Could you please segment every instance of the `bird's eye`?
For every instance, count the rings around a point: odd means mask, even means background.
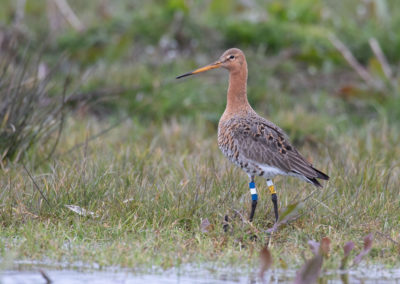
[[[228,58],[230,59],[234,59],[235,57],[236,56],[232,55]]]

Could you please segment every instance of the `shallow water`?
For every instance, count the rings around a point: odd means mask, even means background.
[[[215,279],[211,277],[207,277],[196,278],[191,276],[165,275],[136,275],[128,273],[104,272],[79,272],[71,270],[64,270],[60,271],[46,271],[46,273],[53,283],[100,283],[144,283],[148,284],[157,283],[205,283],[248,283],[246,279],[229,280],[219,279]],[[1,283],[6,284],[29,283],[46,283],[46,281],[39,272],[25,271],[6,271],[1,278]]]
[[[57,264],[51,266],[33,262],[17,262],[12,270],[5,270],[1,272],[0,279],[0,283],[4,284],[41,283],[46,283],[46,280],[39,270],[42,270],[53,283],[100,283],[143,283],[150,284],[157,283],[180,284],[193,283],[197,284],[213,283],[217,284],[224,283],[292,283],[296,272],[293,270],[274,269],[266,273],[264,282],[259,279],[257,270],[252,273],[248,271],[240,271],[227,268],[219,269],[207,267],[197,268],[190,266],[182,267],[178,269],[175,268],[164,271],[157,271],[153,273],[137,273],[127,270],[116,268],[107,268],[100,270],[94,265],[85,265],[80,263],[72,264]],[[324,283],[363,283],[367,284],[374,283],[400,283],[400,269],[385,269],[382,267],[372,266],[370,267],[363,267],[341,273],[338,271],[324,272],[322,277],[327,281]]]

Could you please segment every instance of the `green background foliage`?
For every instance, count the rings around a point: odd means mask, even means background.
[[[250,205],[246,176],[223,159],[216,145],[216,127],[226,103],[227,73],[221,69],[177,81],[176,76],[214,61],[228,48],[235,46],[245,51],[249,67],[248,98],[255,110],[284,129],[296,147],[318,168],[332,176],[324,188],[305,201],[299,218],[273,236],[272,255],[282,261],[275,266],[299,266],[309,239],[332,238],[333,252],[326,266],[337,267],[342,255],[342,247],[347,240],[359,241],[371,231],[376,235],[370,260],[389,265],[398,264],[399,195],[400,121],[399,69],[400,51],[400,7],[396,0],[342,1],[315,0],[219,1],[170,0],[166,1],[90,1],[68,0],[83,28],[73,28],[52,1],[22,1],[2,0],[0,4],[0,66],[7,66],[4,77],[0,78],[0,153],[2,157],[0,177],[0,253],[18,258],[97,262],[102,265],[120,265],[129,267],[174,266],[189,262],[214,262],[224,265],[256,264],[258,251],[268,240],[264,230],[273,224],[270,198],[262,180],[257,180],[261,201],[253,224],[241,220],[240,215],[247,216]],[[15,140],[5,140],[13,126],[8,114],[10,93],[22,98],[27,94],[40,98],[31,101],[32,116],[18,138],[24,148],[20,148],[18,157],[3,154]],[[299,180],[278,178],[276,182],[281,208],[307,197],[313,189]],[[340,39],[372,80],[362,79],[331,39]],[[42,135],[33,135],[45,116],[44,112],[54,119],[47,125],[58,125]],[[40,82],[37,76],[39,67],[48,70],[48,79],[40,91],[25,81]],[[64,206],[74,204],[92,211],[99,217],[80,217]],[[388,62],[384,62],[370,46],[371,39],[376,39]],[[214,228],[207,234],[201,232],[198,225],[207,217]],[[230,234],[223,233],[222,224],[225,214],[232,217]],[[63,117],[51,113],[57,108],[63,109]]]

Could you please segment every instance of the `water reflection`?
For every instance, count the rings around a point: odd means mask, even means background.
[[[18,269],[2,271],[0,278],[0,283],[6,284],[33,283],[46,283],[46,275],[51,281],[51,283],[113,283],[144,283],[148,284],[159,283],[175,283],[183,284],[196,283],[200,284],[211,283],[237,283],[255,283],[292,283],[296,272],[293,270],[274,269],[265,273],[264,281],[258,278],[258,273],[247,274],[242,271],[223,269],[199,269],[187,268],[173,269],[147,274],[135,273],[129,270],[113,269],[113,271],[80,269],[76,270],[70,269],[56,269],[30,266],[29,269],[20,265]],[[318,283],[363,283],[367,284],[378,283],[400,283],[400,269],[385,269],[382,267],[375,266],[346,271],[324,271]],[[45,275],[40,272],[41,268]]]

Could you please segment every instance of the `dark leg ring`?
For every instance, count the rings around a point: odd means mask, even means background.
[[[279,217],[278,210],[278,206],[277,201],[278,199],[276,193],[273,193],[271,196],[272,201],[274,206],[274,211],[276,222],[277,222]]]
[[[250,193],[251,191],[252,202],[251,211],[249,219],[250,222],[254,221],[253,220],[256,208],[257,207],[258,197],[255,185],[253,178],[252,177],[250,184],[249,182]]]

